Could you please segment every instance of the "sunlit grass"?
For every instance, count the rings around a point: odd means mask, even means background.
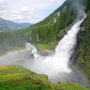
[[[33,90],[37,89],[35,90],[90,90],[88,89],[83,87],[76,84],[64,84],[60,83],[56,85],[55,85],[48,81],[48,76],[44,75],[39,75],[35,74],[35,73],[23,68],[24,67],[12,66],[3,66],[5,67],[0,67],[0,90],[31,90],[29,89]]]
[[[38,43],[36,44],[36,48],[41,51],[44,50],[49,50],[53,48],[55,48],[55,47],[58,43],[58,41],[55,41],[51,42],[47,44]]]

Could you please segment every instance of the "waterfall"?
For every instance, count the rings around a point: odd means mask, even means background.
[[[39,56],[37,52],[37,50],[34,45],[32,45],[29,43],[25,43],[25,47],[32,50],[32,54],[33,54],[35,59],[37,59]]]
[[[83,77],[73,66],[74,65],[70,65],[70,58],[74,50],[74,48],[76,44],[76,39],[78,32],[79,32],[81,23],[83,22],[86,16],[85,14],[85,17],[81,19],[76,21],[73,25],[70,30],[68,30],[67,34],[60,40],[55,50],[54,54],[48,56],[44,56],[38,55],[37,48],[36,50],[35,46],[31,45],[30,43],[26,43],[25,45],[27,49],[25,50],[14,52],[5,56],[0,58],[0,66],[9,65],[17,65],[22,66],[38,74],[44,74],[48,75],[49,80],[54,83],[56,83],[60,80],[62,82],[73,82],[78,83],[82,85],[86,85],[87,87],[87,83],[86,81]]]
[[[39,56],[37,59],[35,58],[36,59],[31,62],[33,63],[28,64],[27,67],[28,68],[33,71],[39,74],[45,74],[49,76],[51,76],[55,74],[62,73],[70,73],[71,71],[71,70],[68,65],[69,65],[69,61],[74,49],[75,45],[76,45],[76,41],[77,33],[79,32],[81,23],[83,22],[86,16],[82,19],[81,20],[77,20],[75,23],[64,37],[60,41],[55,50],[55,51],[54,55],[48,56],[47,57],[43,56]],[[35,49],[35,48],[36,47],[32,48]]]

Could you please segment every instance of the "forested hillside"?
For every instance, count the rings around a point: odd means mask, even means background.
[[[25,46],[26,39],[25,39],[24,35],[19,33],[19,34],[16,32],[0,32],[0,55],[7,53],[9,51],[15,50],[21,48]]]
[[[16,31],[12,32],[0,32],[0,47],[1,45],[0,49],[3,53],[9,50],[12,50],[17,48],[24,47],[25,42],[29,42],[35,44],[36,46],[39,50],[48,49],[54,49],[58,42],[67,32],[74,22],[77,17],[77,13],[73,4],[71,4],[75,1],[73,0],[67,0],[63,5],[56,10],[49,16],[42,21],[34,25],[33,25],[30,27]],[[89,14],[89,10],[90,6],[89,5],[90,1],[88,0],[79,0],[79,2],[85,5],[86,9],[85,11]],[[88,19],[87,19],[89,23],[89,19],[87,16]],[[87,25],[87,24],[83,24],[86,25]],[[87,21],[85,22],[87,23]],[[89,25],[88,26],[89,28]]]
[[[26,32],[26,36],[28,40],[28,42],[37,43],[43,43],[47,44],[53,41],[57,41],[55,40],[59,41],[64,35],[70,27],[70,25],[72,25],[76,17],[76,14],[72,6],[72,4],[70,0],[67,1],[59,8],[53,13],[42,21],[26,29],[27,30]]]
[[[81,3],[85,7],[87,6],[86,10],[89,7],[87,1],[90,2],[87,0],[76,0],[76,3],[75,0],[67,0],[63,5],[56,10],[50,15],[42,21],[23,30],[21,30],[22,34],[24,31],[24,36],[25,36],[28,42],[34,43],[37,47],[38,48],[42,50],[43,49],[38,47],[44,47],[42,48],[49,49],[54,48],[54,46],[56,46],[58,41],[67,33],[67,29],[68,31],[72,25],[75,21],[78,16],[79,16],[80,12],[78,11],[77,11],[76,7],[79,8],[80,7],[77,7],[78,6],[73,4],[73,3],[78,4],[77,2]],[[48,47],[50,48],[47,48]]]
[[[18,48],[16,47],[21,47],[23,46],[24,48],[25,42],[27,42],[34,43],[37,47],[37,48],[41,50],[46,49],[50,49],[55,47],[60,39],[66,34],[68,29],[70,28],[74,21],[76,17],[76,13],[73,8],[72,5],[71,0],[66,1],[61,7],[60,7],[49,16],[42,21],[34,25],[33,25],[30,27],[16,31],[12,32],[1,32],[0,35],[0,40],[1,44],[0,47],[1,45],[0,49],[3,53],[9,50],[12,50]],[[1,38],[5,37],[4,38],[4,39]]]

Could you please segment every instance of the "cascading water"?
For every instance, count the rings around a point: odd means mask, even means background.
[[[25,46],[27,48],[31,48],[32,50],[32,54],[33,54],[35,59],[37,59],[39,56],[37,52],[37,50],[34,45],[29,44],[31,43],[26,43]]]
[[[82,85],[87,83],[85,81],[82,77],[78,71],[76,70],[75,69],[72,65],[70,67],[69,61],[72,54],[75,46],[76,44],[76,40],[77,34],[79,31],[81,23],[83,22],[86,16],[85,14],[85,17],[83,19],[79,20],[76,21],[76,22],[64,37],[63,39],[62,37],[62,41],[61,39],[55,50],[55,53],[53,55],[49,56],[38,56],[36,59],[37,54],[33,56],[36,58],[29,63],[28,62],[23,66],[37,73],[38,74],[44,74],[48,75],[49,80],[55,83],[59,81],[59,80],[63,82],[76,82]],[[35,46],[34,48],[31,49],[36,50]],[[35,52],[37,53],[37,51]]]
[[[26,43],[25,45],[27,49],[25,50],[20,51],[12,53],[1,58],[0,59],[0,66],[9,65],[17,65],[22,66],[33,71],[34,72],[36,72],[38,74],[44,74],[48,75],[49,80],[53,82],[53,83],[57,83],[60,79],[61,82],[72,82],[79,83],[79,84],[87,86],[87,82],[86,81],[83,77],[73,66],[74,65],[70,65],[69,61],[74,48],[75,47],[77,34],[79,32],[80,26],[86,16],[85,14],[85,17],[82,19],[77,21],[68,32],[60,41],[55,50],[55,53],[49,56],[44,56],[38,55],[37,50],[35,47],[36,46],[31,45],[30,43]]]
[[[70,73],[71,71],[69,67],[68,66],[69,60],[70,58],[76,43],[76,37],[78,32],[80,28],[80,25],[83,21],[85,17],[83,19],[76,22],[64,37],[59,43],[55,50],[55,52],[53,56],[49,56],[45,57],[41,56],[37,58],[37,61],[36,59],[32,61],[32,63],[28,65],[29,69],[30,69],[35,72],[41,74],[48,74],[46,75],[50,76],[52,75],[60,72],[61,74],[61,72]]]

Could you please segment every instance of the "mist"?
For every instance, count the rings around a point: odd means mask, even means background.
[[[30,62],[26,61],[28,62],[24,64],[24,67],[30,69],[32,71],[36,72],[38,74],[44,74],[48,75],[49,80],[53,82],[53,83],[57,83],[60,79],[61,82],[68,82],[66,81],[70,82],[73,81],[79,83],[76,81],[78,81],[81,76],[80,76],[76,70],[71,68],[73,66],[69,67],[70,63],[70,58],[73,52],[74,48],[76,44],[76,40],[77,34],[80,28],[80,26],[86,16],[84,18],[74,24],[68,32],[67,35],[64,36],[57,46],[55,50],[55,53],[49,56],[45,56],[47,57],[43,56],[39,55],[39,56]],[[83,83],[85,83],[83,79],[80,79],[82,80],[78,82],[81,83],[83,80]],[[34,48],[36,47],[32,48],[33,50],[37,48]],[[72,78],[75,77],[77,78]],[[31,48],[31,45],[30,46]],[[74,73],[75,72],[77,73]]]
[[[68,30],[67,34],[60,40],[55,50],[55,53],[50,56],[45,57],[43,56],[39,56],[39,57],[34,59],[32,62],[28,63],[25,67],[37,73],[38,74],[44,74],[48,75],[50,81],[54,82],[55,83],[59,80],[63,82],[68,81],[73,81],[79,83],[77,82],[80,77],[80,76],[76,70],[74,69],[73,71],[72,67],[73,68],[72,64],[70,67],[70,59],[72,54],[73,54],[75,46],[76,46],[76,40],[78,32],[79,32],[81,23],[83,22],[86,17],[84,10],[85,8],[84,4],[82,3],[78,0],[72,0],[72,3],[73,7],[77,14],[77,17],[74,24],[73,25],[70,30]],[[86,80],[81,79],[81,81],[79,81],[81,84],[82,80],[84,84],[85,83],[84,81]],[[73,78],[71,77],[75,77],[76,74],[76,78]],[[74,71],[77,73],[72,72]]]
[[[0,32],[0,55],[3,55],[8,52],[14,50],[21,48],[24,48],[25,45],[24,45],[26,41],[26,39],[24,35],[17,32]]]
[[[83,15],[82,15],[84,11],[85,13],[85,4],[84,0],[71,0],[72,7],[73,7],[77,15],[77,19],[79,19],[83,17]]]

